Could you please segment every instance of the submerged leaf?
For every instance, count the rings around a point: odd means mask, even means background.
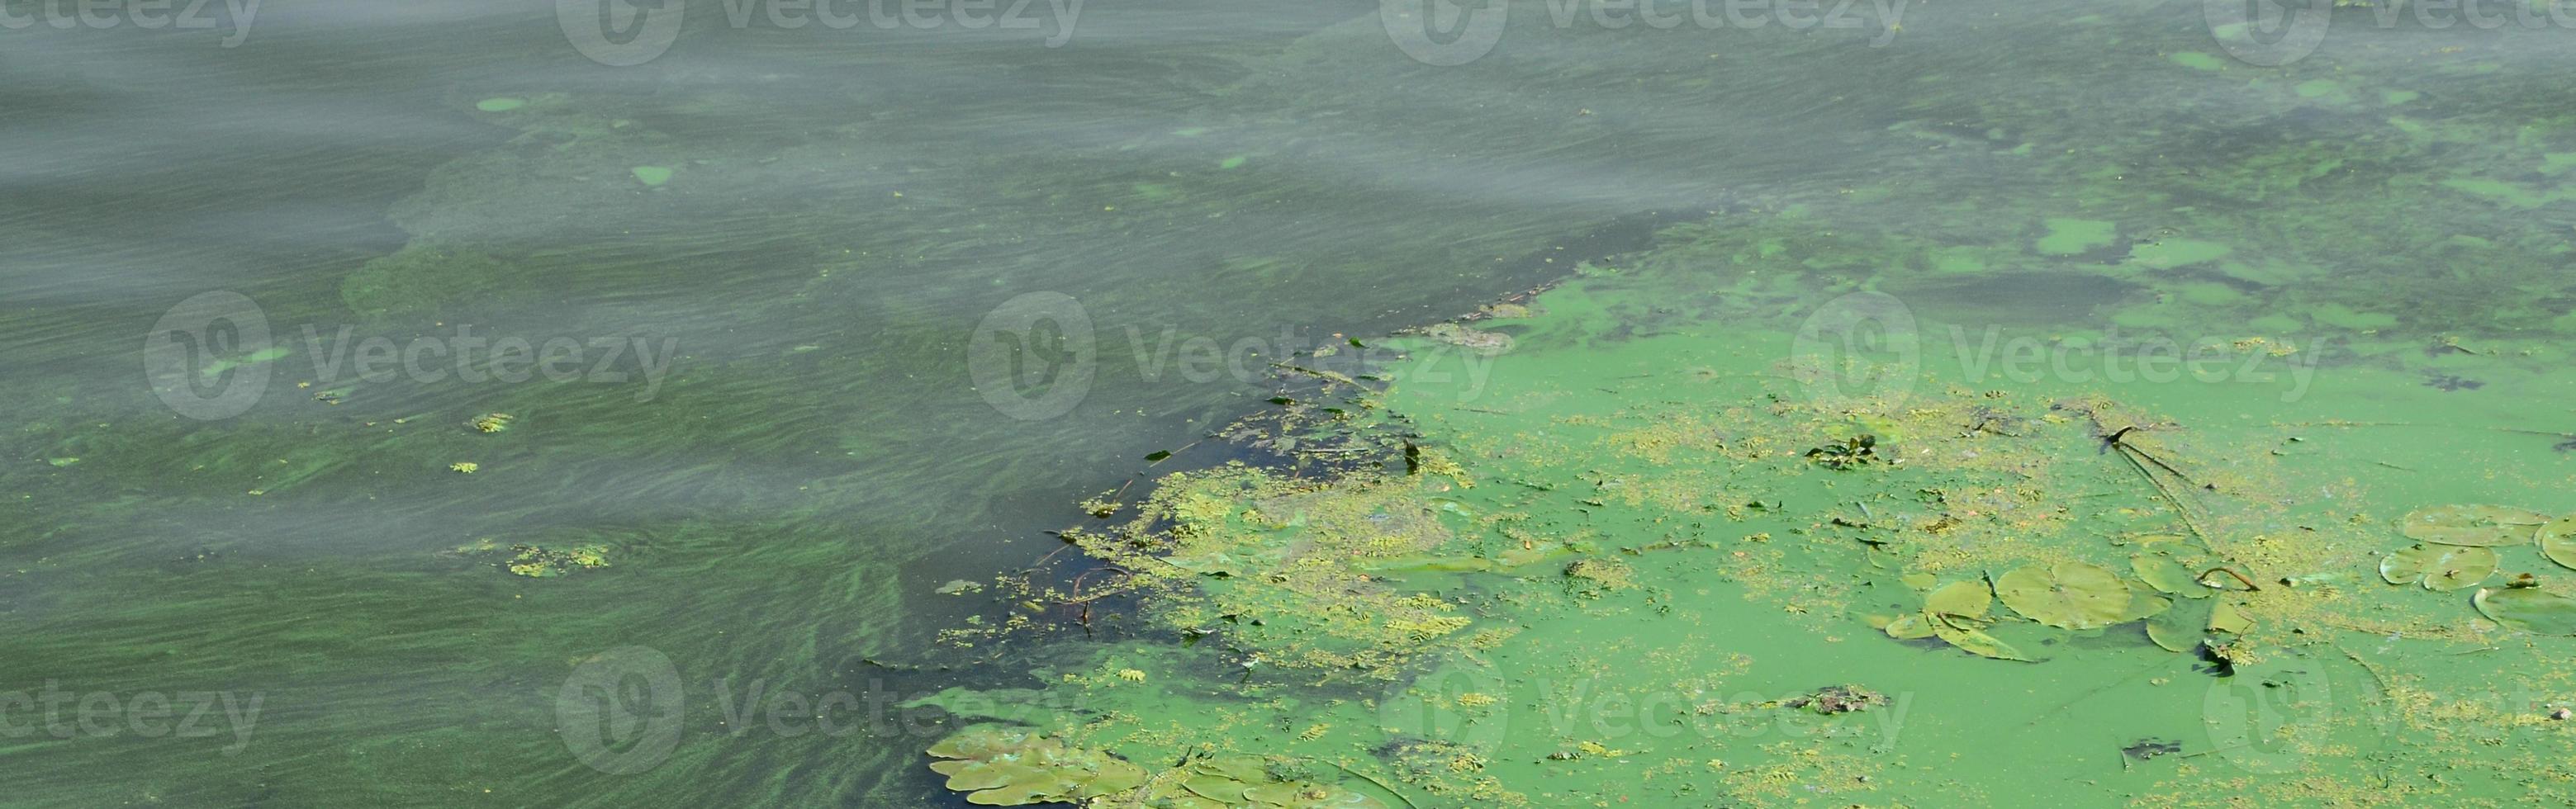
[[[2576,599],[2535,588],[2518,587],[2501,589],[2481,589],[2472,598],[2473,606],[2486,617],[2510,629],[2544,635],[2576,635]]]
[[[2047,567],[2032,565],[2006,573],[1996,581],[1996,593],[2006,605],[2023,615],[2050,626],[2078,630],[2098,628],[2126,620],[2132,595],[2128,585],[2107,569],[2083,562],[2063,562]]]
[[[2498,554],[2491,548],[2438,545],[2417,545],[2383,556],[2380,567],[2382,578],[2392,584],[2419,584],[2428,590],[2451,591],[2475,585],[2492,574],[2499,562]]]
[[[2539,526],[2551,520],[2545,515],[2519,508],[2491,505],[2451,505],[2421,509],[2406,515],[2402,521],[2404,535],[2422,542],[2463,546],[2505,546],[2530,541]]]
[[[2538,531],[2538,543],[2541,553],[2551,561],[2561,566],[2576,569],[2576,515],[2559,519],[2542,526]]]

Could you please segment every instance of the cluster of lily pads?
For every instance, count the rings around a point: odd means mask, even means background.
[[[1996,621],[1991,605],[1998,600],[2015,613],[2046,626],[2075,631],[2091,630],[2144,620],[2148,636],[2160,646],[2180,653],[2197,647],[2204,632],[2240,633],[2251,625],[2234,606],[2211,598],[2222,590],[2163,555],[2141,555],[2131,558],[2135,581],[2104,567],[2078,560],[2030,564],[1991,578],[1956,581],[1929,590],[1919,611],[1887,621],[1881,628],[1889,636],[1902,640],[1936,638],[1963,651],[1990,658],[2028,662],[2035,658],[1984,631]],[[2177,610],[2177,602],[2194,606]],[[1918,574],[1917,585],[1930,577]]]
[[[2479,585],[2491,577],[2502,562],[2498,549],[2534,544],[2541,556],[2560,566],[2576,570],[2576,516],[2557,518],[2520,508],[2492,505],[2453,505],[2420,509],[2402,519],[2403,535],[2420,543],[2384,556],[2379,567],[2382,578],[2392,584],[2414,584],[2435,591],[2455,591]],[[2576,599],[2538,588],[2536,579],[2526,574],[2498,588],[2480,588],[2472,597],[2472,605],[2484,616],[2507,628],[2539,634],[2576,635]]]
[[[1250,756],[1191,756],[1176,766],[1156,773],[1105,751],[1074,746],[1030,728],[987,724],[968,727],[929,747],[933,771],[948,777],[946,788],[967,793],[968,804],[1012,807],[1048,803],[1078,803],[1095,807],[1148,807],[1152,809],[1226,809],[1230,807],[1278,807],[1284,809],[1385,809],[1383,802],[1338,786],[1285,777],[1265,758]]]

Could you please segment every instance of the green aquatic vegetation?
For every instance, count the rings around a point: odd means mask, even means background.
[[[504,97],[495,97],[481,100],[475,104],[476,109],[483,112],[492,113],[505,112],[518,109],[526,105],[526,100],[518,98]]]
[[[2133,594],[2128,584],[2111,571],[2086,562],[2069,561],[2048,565],[2030,565],[2006,573],[1994,580],[1997,597],[2018,613],[2049,626],[2077,630],[2094,629],[2131,619]]]
[[[2450,505],[2421,509],[2405,515],[2400,522],[2404,536],[2423,542],[2459,546],[2501,546],[2518,545],[2533,541],[2541,525],[2552,522],[2548,516],[2521,508],[2492,505]]]
[[[2043,222],[2047,232],[2037,240],[2035,247],[2041,253],[2051,255],[2075,255],[2110,246],[2116,241],[2117,225],[2110,221],[2071,218],[2047,218]]]
[[[549,578],[562,576],[577,571],[608,567],[611,547],[604,544],[588,544],[564,547],[554,547],[529,544],[513,544],[506,547],[507,555],[496,562],[501,568],[515,575],[533,578]],[[455,554],[463,556],[497,556],[505,548],[494,540],[487,538],[453,549]]]
[[[482,303],[526,285],[510,266],[488,254],[469,247],[414,241],[393,254],[370,260],[344,278],[340,286],[340,298],[353,312],[369,317],[428,315],[456,310],[470,302]]]
[[[2550,561],[2564,567],[2576,569],[2576,516],[2567,516],[2544,524],[2537,532],[2537,545],[2541,554]]]
[[[2204,599],[2212,596],[2213,590],[2168,556],[2141,554],[2131,557],[2132,568],[2138,579],[2161,593],[2189,599]]]
[[[2492,548],[2445,545],[2417,545],[2388,554],[2378,567],[2382,578],[2392,584],[2419,584],[2428,590],[2449,591],[2475,586],[2493,573],[2499,562],[2499,556]]]
[[[2478,612],[2499,624],[2513,630],[2545,635],[2576,635],[2576,599],[2535,587],[2514,586],[2499,589],[2493,588],[2482,589],[2473,595],[2472,604]]]
[[[1966,580],[1945,585],[1926,595],[1923,608],[1918,612],[1898,617],[1882,626],[1882,631],[1899,640],[1937,638],[1963,651],[1989,658],[2020,661],[2031,660],[2026,654],[1982,631],[1989,625],[1992,595],[1984,581]]]
[[[648,187],[658,187],[664,185],[672,179],[675,173],[672,168],[660,166],[636,166],[631,169],[631,173],[639,182]]]
[[[940,759],[929,767],[947,778],[948,789],[969,793],[967,801],[976,805],[1013,806],[1077,801],[1134,790],[1148,780],[1144,768],[1102,752],[1070,747],[1031,729],[978,724],[932,744],[927,754]]]
[[[1302,779],[1309,774],[1293,762],[1249,755],[1216,755],[1194,750],[1175,766],[1154,771],[1104,751],[1075,746],[1031,728],[984,724],[962,729],[928,748],[932,771],[948,777],[946,788],[968,793],[967,802],[978,805],[1017,806],[1047,803],[1079,803],[1094,807],[1137,807],[1149,809],[1198,809],[1202,807],[1282,807],[1286,809],[1385,809],[1374,797],[1332,784]]]

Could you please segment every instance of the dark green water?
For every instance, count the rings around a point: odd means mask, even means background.
[[[2570,160],[2567,30],[2339,26],[2319,53],[2278,69],[2227,60],[2197,3],[1911,3],[1895,32],[1860,6],[1849,29],[1557,25],[1544,4],[1518,4],[1490,54],[1450,67],[1408,57],[1372,3],[1090,2],[1070,21],[1034,3],[1031,28],[968,25],[980,12],[943,7],[919,25],[784,26],[691,2],[666,51],[628,67],[583,51],[580,15],[509,3],[269,3],[207,29],[144,30],[132,10],[58,29],[47,5],[4,1],[37,25],[0,30],[0,450],[0,804],[31,806],[667,805],[916,806],[954,801],[918,756],[945,726],[886,705],[954,685],[1019,686],[1032,665],[1083,656],[1081,642],[965,650],[933,642],[991,604],[933,591],[1029,566],[1062,545],[1045,532],[1083,520],[1075,501],[1137,481],[1149,453],[1186,446],[1277,392],[1269,361],[1444,318],[1569,274],[1578,261],[1650,248],[1655,223],[1757,228],[1784,205],[1831,206],[1853,229],[1969,245],[2003,242],[2045,217],[2226,223],[2229,240],[2299,246],[2226,288],[2291,287],[2240,314],[2351,310],[2353,278],[2450,316],[2519,302],[2468,331],[2542,333],[2563,311]],[[1059,414],[997,400],[978,325],[1032,292],[1067,295],[1093,325],[1089,385]],[[2111,258],[2076,248],[1979,268],[2006,280],[1888,290],[1965,320],[2026,325],[2097,317],[2085,301],[2160,294],[2133,282],[2012,283]],[[537,578],[504,570],[509,551],[458,551],[482,541],[603,550],[608,566]],[[680,694],[646,677],[592,683],[595,656],[628,646],[666,656]],[[585,729],[567,705],[642,689],[652,722]],[[470,346],[471,337],[569,346],[556,374]],[[413,368],[360,378],[372,340],[427,350]],[[1856,250],[1807,260],[1805,270],[1866,274]],[[211,300],[223,323],[163,319],[190,300]],[[2391,197],[2386,190],[2439,187],[2466,197]],[[1838,227],[1796,224],[1784,242]]]

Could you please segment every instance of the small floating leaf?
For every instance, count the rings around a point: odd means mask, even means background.
[[[632,173],[640,182],[649,187],[658,187],[668,182],[674,175],[674,170],[668,167],[650,166],[640,166],[632,168]]]
[[[1149,462],[1156,462],[1167,459],[1173,455],[1170,451],[1157,451],[1144,456],[1143,459]]]
[[[2551,521],[2548,516],[2523,509],[2497,505],[2452,505],[2421,509],[2406,515],[2402,521],[2404,536],[2419,541],[2447,545],[2470,546],[2499,546],[2519,544],[2531,540],[2540,525]]]
[[[2569,516],[2546,524],[2538,530],[2538,544],[2542,555],[2560,566],[2576,569],[2576,516]]]
[[[2008,606],[2023,615],[2050,626],[2078,630],[2098,628],[2122,621],[2130,609],[2131,593],[2128,585],[2107,569],[2083,562],[2063,562],[2047,567],[2033,565],[2011,571],[1996,580],[1996,594]]]
[[[2427,589],[2441,591],[2464,589],[2482,581],[2492,574],[2499,562],[2498,554],[2491,548],[2438,545],[2416,545],[2387,555],[2381,560],[2380,571],[2383,579],[2393,584],[2419,584]]]
[[[2482,615],[2510,629],[2544,635],[2576,635],[2576,599],[2535,588],[2518,587],[2499,589],[2480,589],[2472,598],[2473,605]]]

